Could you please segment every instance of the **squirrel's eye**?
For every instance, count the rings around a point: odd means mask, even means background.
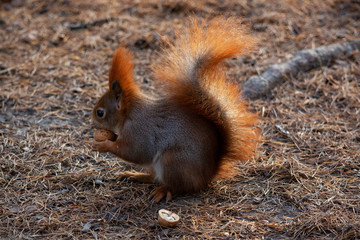
[[[97,116],[100,118],[104,117],[105,113],[103,109],[98,109],[96,112]]]

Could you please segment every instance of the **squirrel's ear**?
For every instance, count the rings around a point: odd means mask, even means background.
[[[114,81],[111,83],[111,87],[110,91],[114,94],[117,104],[117,107],[120,108],[120,105],[122,93],[123,91],[121,87],[119,82],[118,81]]]

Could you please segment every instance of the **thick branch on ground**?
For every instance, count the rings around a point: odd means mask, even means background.
[[[243,97],[250,99],[256,99],[268,92],[276,86],[292,76],[296,76],[297,73],[309,71],[315,68],[328,65],[335,59],[339,58],[341,56],[350,56],[356,49],[360,50],[360,40],[355,40],[355,41],[319,47],[319,48],[303,50],[299,52],[290,60],[285,63],[270,65],[262,75],[250,77],[243,85]]]

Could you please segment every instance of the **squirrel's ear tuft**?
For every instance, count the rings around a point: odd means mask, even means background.
[[[134,97],[139,95],[139,88],[134,81],[133,76],[133,69],[134,65],[131,59],[131,54],[123,47],[121,47],[116,50],[114,54],[111,68],[109,74],[109,87],[110,91],[114,92],[117,99],[120,97],[125,98],[127,102]]]
[[[110,89],[111,87],[112,82],[119,81],[120,85],[126,90],[127,85],[133,85],[133,69],[134,65],[131,59],[131,54],[125,48],[121,47],[115,51],[112,62],[112,65],[109,74],[109,85]]]

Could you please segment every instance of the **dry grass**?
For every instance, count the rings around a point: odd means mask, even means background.
[[[238,165],[239,173],[235,179],[213,183],[208,190],[197,194],[181,196],[170,202],[153,205],[146,198],[154,186],[150,184],[142,184],[117,179],[118,172],[134,168],[111,156],[91,152],[87,144],[91,141],[90,114],[97,98],[104,91],[112,53],[119,44],[124,44],[132,50],[137,63],[135,73],[137,80],[143,84],[143,89],[151,93],[157,92],[148,74],[149,64],[157,59],[156,52],[161,44],[158,35],[174,38],[173,29],[183,27],[189,14],[205,17],[221,14],[241,16],[260,40],[259,49],[251,55],[228,61],[229,76],[242,82],[252,75],[262,72],[268,65],[287,60],[300,49],[359,39],[359,20],[360,2],[355,0],[299,1],[294,0],[280,1],[253,0],[240,2],[235,0],[190,2],[156,1],[68,1],[13,0],[0,2],[0,239],[78,239],[151,238],[280,239],[287,238],[360,239],[360,53],[355,51],[351,57],[337,60],[330,66],[294,77],[264,98],[251,103],[251,107],[261,114],[264,141],[258,160]],[[173,229],[162,228],[157,222],[157,211],[162,208],[170,209],[182,217],[179,226]],[[70,30],[79,23],[87,23],[86,28]],[[88,232],[82,232],[83,226],[92,226]]]

